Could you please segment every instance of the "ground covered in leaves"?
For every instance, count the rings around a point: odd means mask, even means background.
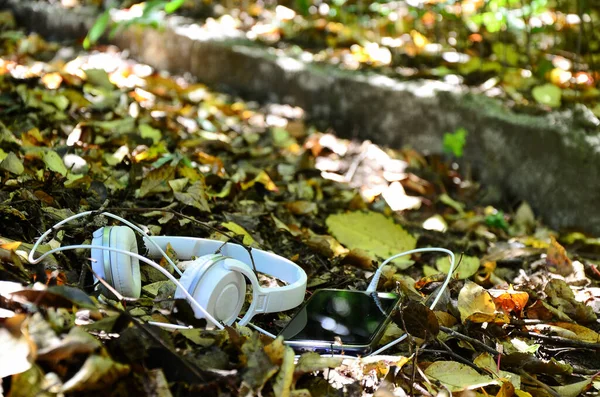
[[[435,79],[471,87],[473,91],[500,98],[514,110],[529,113],[543,113],[556,108],[584,104],[596,117],[600,117],[600,98],[599,81],[600,15],[594,2],[534,0],[527,2],[512,0],[444,0],[380,1],[366,2],[350,0],[327,1],[311,0],[242,2],[177,0],[159,1],[124,0],[112,3],[123,10],[120,17],[127,21],[120,25],[135,24],[159,26],[165,22],[165,11],[190,17],[207,29],[229,36],[242,37],[272,47],[279,53],[310,63],[323,63],[349,70],[375,71],[399,79]],[[93,4],[102,9],[108,3],[95,0],[62,0],[61,4],[67,8]],[[99,18],[98,28],[106,28],[108,18]]]
[[[11,396],[45,396],[78,393],[105,395],[244,394],[311,396],[373,394],[377,395],[554,396],[597,395],[600,389],[599,322],[600,239],[574,231],[552,231],[542,225],[527,204],[507,202],[504,208],[483,207],[487,193],[448,157],[382,148],[368,142],[349,142],[304,124],[302,109],[276,104],[258,105],[213,91],[186,78],[166,74],[126,59],[115,48],[101,48],[90,54],[50,43],[11,27],[9,14],[2,14],[5,24],[0,35],[0,320],[0,370],[3,392]],[[55,254],[39,265],[28,264],[27,255],[35,238],[58,221],[84,210],[108,210],[144,226],[154,235],[182,235],[238,241],[275,252],[298,263],[308,273],[308,295],[319,288],[364,289],[378,264],[389,255],[417,247],[439,246],[456,251],[460,264],[434,311],[426,306],[437,293],[450,263],[439,254],[420,254],[396,262],[384,270],[378,290],[398,292],[403,299],[381,344],[408,332],[410,337],[381,356],[356,359],[302,355],[296,363],[290,348],[249,328],[235,327],[220,331],[205,329],[205,323],[194,319],[187,303],[173,299],[174,287],[159,273],[142,265],[143,296],[138,299],[109,300],[95,292],[89,268],[89,252],[78,250]],[[92,216],[56,231],[41,249],[90,242],[92,231],[108,223],[102,216]],[[256,317],[254,323],[276,334],[290,318],[294,311]],[[167,331],[145,324],[149,320],[193,325],[195,329]],[[264,276],[264,284],[278,282]]]

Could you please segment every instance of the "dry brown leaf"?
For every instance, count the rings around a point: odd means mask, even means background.
[[[553,236],[551,236],[551,243],[547,251],[546,263],[550,271],[554,272],[563,276],[567,276],[573,272],[572,262],[568,257],[565,248],[559,244]]]

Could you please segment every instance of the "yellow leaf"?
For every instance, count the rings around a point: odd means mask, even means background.
[[[577,324],[564,322],[550,324],[570,331],[575,335],[566,336],[565,337],[572,339],[578,340],[591,343],[600,343],[600,334],[586,327]]]
[[[14,250],[16,250],[21,244],[21,242],[15,241],[14,242],[10,242],[6,243],[0,245],[0,248],[11,251]]]
[[[365,251],[374,258],[378,257],[385,259],[395,254],[416,248],[416,239],[391,219],[386,217],[382,214],[370,211],[365,212],[359,211],[345,213],[331,215],[327,218],[326,223],[330,232],[334,237],[348,248],[353,250],[358,249]],[[412,266],[412,262],[408,262],[405,258],[399,258],[393,262],[402,269]]]
[[[491,296],[487,291],[477,284],[469,281],[467,281],[459,293],[458,302],[458,307],[461,317],[463,323],[473,315],[482,314],[491,316],[492,320],[495,316],[495,305]],[[476,318],[481,319],[482,315]]]
[[[273,388],[276,396],[281,397],[286,397],[290,396],[294,375],[295,364],[294,363],[295,358],[295,354],[292,348],[286,345],[284,348],[283,360],[279,371],[276,378]]]
[[[429,40],[423,35],[419,32],[413,29],[410,33],[412,39],[415,45],[420,49],[424,48],[428,43],[429,45]]]
[[[265,171],[261,171],[252,181],[246,182],[241,183],[242,190],[246,190],[253,186],[257,183],[261,183],[267,190],[272,191],[278,191],[278,188]]]
[[[242,235],[243,237],[243,244],[250,246],[251,245],[256,245],[256,243],[252,236],[242,227],[237,224],[233,222],[226,222],[221,225],[224,227],[235,234],[236,235]]]

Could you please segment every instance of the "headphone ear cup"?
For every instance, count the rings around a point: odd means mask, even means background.
[[[118,292],[125,296],[135,298],[139,298],[141,294],[141,279],[139,261],[137,258],[122,253],[111,252],[111,265],[113,281],[113,285]],[[138,250],[137,243],[134,231],[130,228],[126,226],[113,226],[110,235],[110,246],[119,249],[137,254]]]
[[[238,272],[227,269],[225,265],[230,261],[239,261],[219,255],[207,255],[199,258],[185,270],[180,282],[184,287],[202,307],[216,319],[228,325],[232,324],[236,319],[244,303],[246,291],[246,284],[244,276]],[[203,313],[192,305],[196,318],[204,318]],[[175,294],[175,298],[185,298],[179,287]]]
[[[141,291],[141,281],[139,264],[139,260],[129,255],[106,250],[92,249],[93,268],[100,278],[101,276],[109,283],[121,294],[128,297],[139,298]],[[130,228],[126,226],[113,226],[99,229],[94,233],[92,244],[95,245],[114,248],[138,254],[138,249],[134,231]],[[110,292],[105,290],[105,288],[101,288],[105,295],[111,296]]]
[[[91,248],[92,268],[95,274],[109,283],[112,284],[112,279],[107,279],[107,275],[105,274],[104,263],[104,253],[109,251],[98,249]],[[93,234],[92,245],[100,247],[104,246],[103,241],[104,227],[96,230]],[[94,276],[94,281],[97,282],[96,276]],[[110,260],[108,254],[106,259]]]

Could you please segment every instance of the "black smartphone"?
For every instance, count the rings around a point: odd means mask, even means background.
[[[392,312],[398,303],[399,297],[392,293],[385,293],[329,289],[322,289],[317,291],[312,295],[280,333],[286,343],[298,353],[311,352],[354,355],[365,355],[372,351],[382,336],[389,321]]]

